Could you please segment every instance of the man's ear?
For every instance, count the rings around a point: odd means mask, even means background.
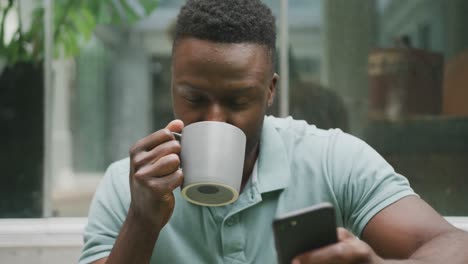
[[[275,98],[276,92],[276,87],[279,79],[279,75],[276,73],[274,73],[272,78],[271,79],[268,89],[268,99],[267,101],[268,107],[271,107],[273,104]]]

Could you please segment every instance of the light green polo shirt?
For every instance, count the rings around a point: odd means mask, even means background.
[[[227,206],[210,208],[191,204],[182,198],[179,188],[175,190],[176,205],[171,219],[161,232],[153,252],[151,263],[277,263],[272,226],[272,220],[277,215],[310,206],[325,201],[333,204],[336,209],[337,224],[343,226],[359,236],[370,219],[382,209],[405,196],[415,195],[406,178],[396,173],[393,169],[383,158],[364,142],[339,130],[321,130],[302,121],[266,117],[264,122],[256,173],[249,181],[236,202]],[[129,160],[125,159],[110,166],[98,188],[92,203],[84,236],[85,244],[79,263],[89,263],[109,255],[121,227],[125,220],[130,201],[129,180]]]

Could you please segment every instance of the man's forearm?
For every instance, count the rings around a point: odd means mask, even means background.
[[[152,255],[153,249],[159,235],[160,230],[156,227],[147,222],[143,221],[133,214],[130,209],[126,220],[121,229],[118,237],[110,255],[105,264],[130,263],[149,263]]]
[[[468,233],[461,230],[442,233],[423,245],[414,253],[411,256],[408,260],[388,260],[384,261],[384,264],[428,264],[432,263],[437,264],[443,263],[458,264],[464,264],[468,263],[468,252],[467,248],[468,242]]]

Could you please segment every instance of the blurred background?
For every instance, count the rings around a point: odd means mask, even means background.
[[[94,191],[107,166],[112,162],[126,157],[130,146],[138,139],[165,126],[172,118],[170,90],[171,34],[175,19],[183,0],[104,0],[100,1],[46,0],[0,0],[0,141],[0,218],[85,217]],[[339,128],[365,140],[387,159],[399,172],[407,177],[416,191],[444,216],[468,216],[468,46],[468,0],[411,0],[264,0],[277,17],[278,37],[277,67],[282,79],[276,102],[270,114],[302,119],[321,128]]]

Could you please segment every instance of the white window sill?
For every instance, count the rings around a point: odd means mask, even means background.
[[[49,264],[60,263],[76,263],[78,259],[83,243],[82,234],[88,218],[46,218],[44,219],[0,219],[0,261],[3,263],[14,263],[18,264],[25,263],[45,263]],[[468,217],[446,217],[446,219],[457,227],[468,232]]]

